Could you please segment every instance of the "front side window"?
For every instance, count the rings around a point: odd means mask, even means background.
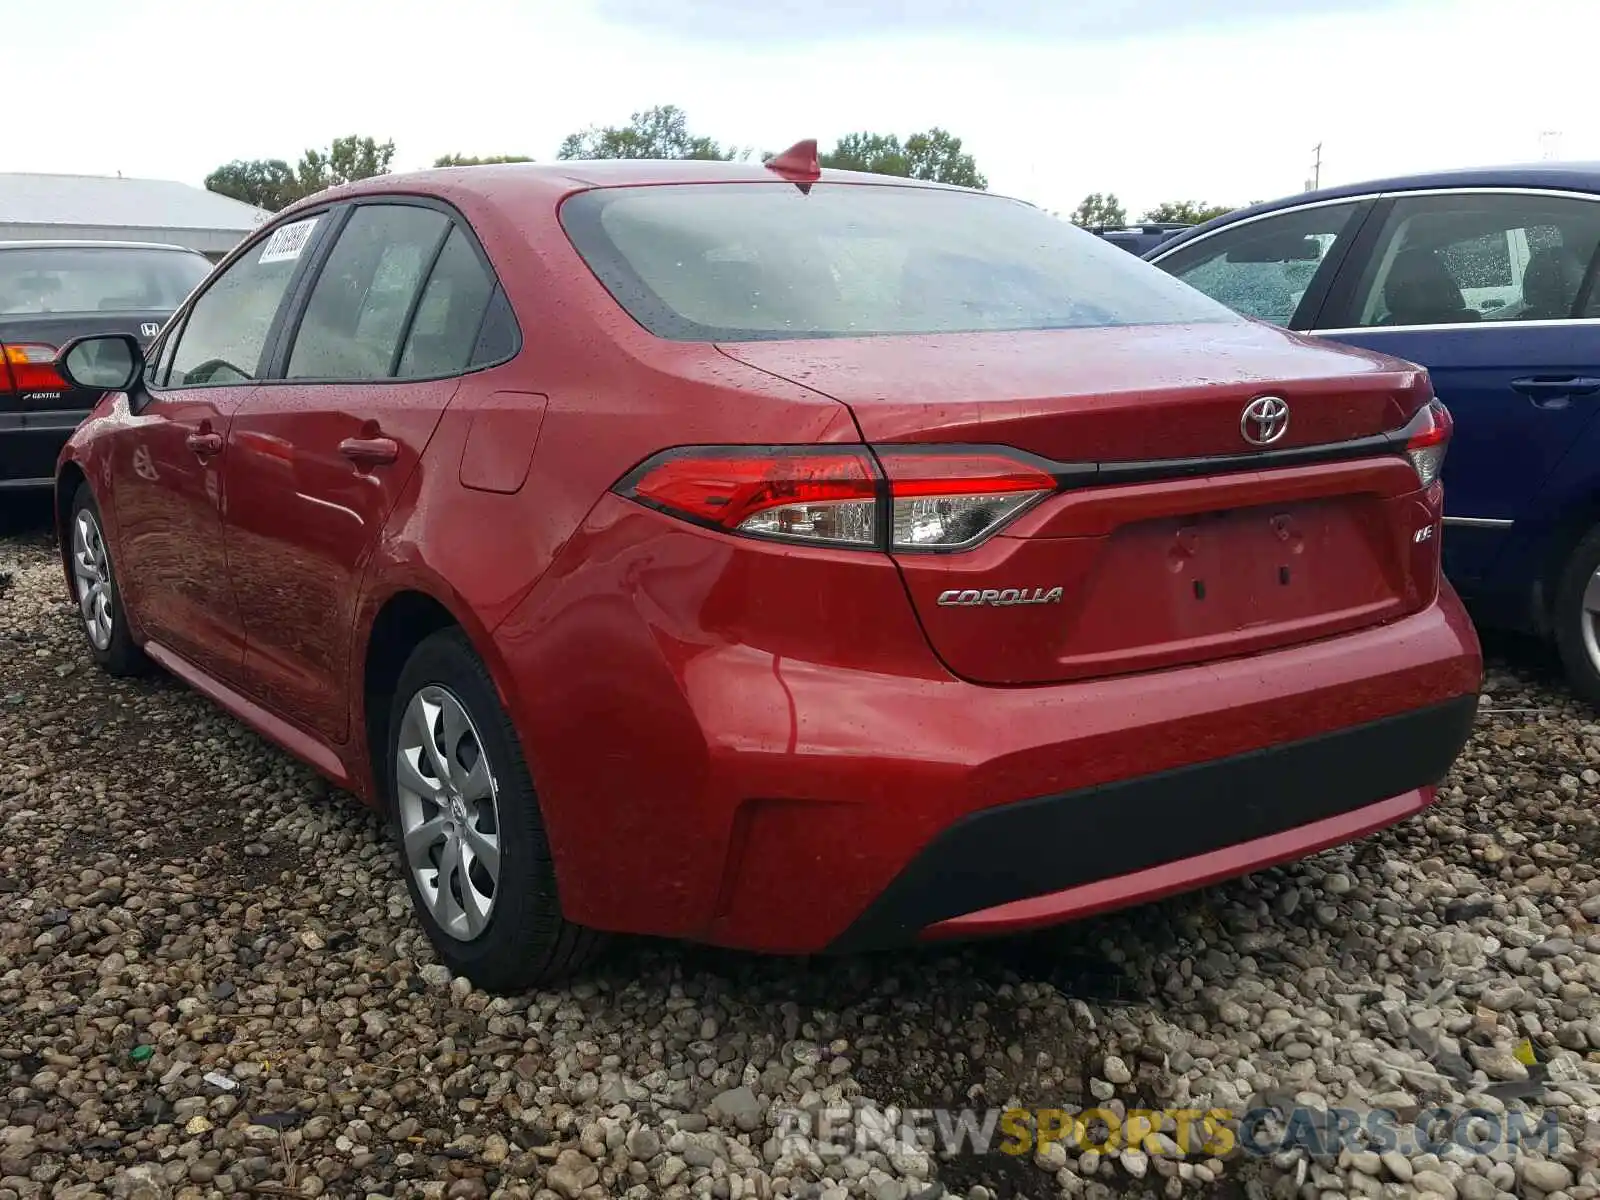
[[[226,267],[194,302],[179,333],[165,382],[170,387],[235,384],[258,379],[267,338],[298,263],[327,217],[319,214],[281,226]]]
[[[1320,267],[1340,237],[1345,235],[1362,204],[1353,202],[1310,207],[1242,223],[1181,247],[1159,261],[1160,266],[1192,286],[1240,313],[1279,325],[1290,325]]]
[[[287,378],[337,381],[391,378],[408,317],[451,220],[439,210],[414,205],[375,204],[356,207],[340,233],[312,289],[288,360]]]
[[[1590,299],[1582,295],[1600,240],[1600,202],[1538,194],[1451,193],[1398,198],[1393,204],[1356,292],[1354,325],[1370,327],[1555,320],[1581,316]]]
[[[806,189],[777,180],[771,183],[679,185],[590,190],[568,199],[560,218],[574,245],[617,301],[650,332],[672,339],[733,341],[1236,321],[1231,312],[1116,246],[1023,203],[988,195],[897,186],[818,183]]]
[[[23,246],[0,251],[0,315],[29,315],[174,311],[207,275],[211,265],[200,254],[174,249],[113,246]]]

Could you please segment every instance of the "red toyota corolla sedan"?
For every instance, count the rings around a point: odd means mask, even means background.
[[[1440,467],[1451,425],[1420,368],[1248,322],[1118,248],[1021,202],[936,185],[823,171],[805,143],[771,163],[572,162],[443,170],[351,184],[296,205],[236,251],[182,307],[147,354],[126,337],[81,338],[61,354],[67,375],[106,394],[63,453],[56,482],[64,566],[94,657],[115,674],[152,660],[395,821],[416,910],[444,962],[490,989],[515,989],[575,968],[608,930],[648,933],[772,951],[853,950],[1037,926],[1204,884],[1356,837],[1423,809],[1469,732],[1482,663],[1470,624],[1439,573]]]

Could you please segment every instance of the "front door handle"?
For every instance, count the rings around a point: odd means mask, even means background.
[[[381,436],[368,438],[345,438],[339,445],[339,450],[342,455],[361,466],[383,465],[393,463],[398,455],[398,445],[393,439]]]
[[[186,440],[187,445],[197,456],[206,457],[217,454],[223,449],[224,441],[222,435],[214,432],[198,432],[187,435]]]
[[[1529,377],[1512,380],[1511,387],[1516,391],[1529,397],[1535,405],[1543,407],[1564,407],[1569,397],[1590,395],[1600,390],[1600,378],[1573,376],[1560,377]]]

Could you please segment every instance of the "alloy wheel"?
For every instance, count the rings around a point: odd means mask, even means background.
[[[1600,674],[1600,568],[1597,568],[1587,583],[1582,601],[1581,630],[1584,647],[1591,665],[1596,672]]]
[[[477,730],[463,704],[451,691],[431,684],[415,692],[404,711],[397,740],[395,773],[404,856],[430,915],[444,932],[458,941],[472,941],[483,933],[494,910],[500,871],[500,824],[497,803],[498,789]]]
[[[110,647],[114,631],[113,602],[113,582],[102,533],[94,515],[88,508],[77,510],[73,521],[72,565],[78,603],[88,638],[97,650],[104,652]]]

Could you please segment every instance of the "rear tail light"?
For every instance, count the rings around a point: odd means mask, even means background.
[[[892,511],[892,546],[896,549],[948,550],[975,545],[1034,502],[1056,489],[1056,481],[1049,473],[1003,453],[911,449],[903,447],[883,447],[877,455],[889,480]]]
[[[7,374],[0,374],[0,385],[4,385],[9,374],[10,390],[20,393],[67,391],[69,386],[55,367],[56,347],[40,343],[9,343],[0,348],[0,355],[4,360]]]
[[[870,547],[878,545],[878,483],[870,460],[863,451],[791,450],[787,448],[704,447],[669,451],[650,460],[617,485],[620,493],[674,515],[726,532],[810,543]]]
[[[1417,474],[1420,483],[1425,489],[1438,478],[1453,430],[1453,420],[1443,403],[1434,398],[1413,418],[1405,445],[1405,454]]]
[[[697,447],[668,451],[649,460],[616,485],[619,493],[680,518],[731,533],[800,543],[862,549],[951,550],[974,546],[1057,486],[1051,474],[1001,450],[877,447],[875,459],[865,448],[841,450],[811,448]]]

